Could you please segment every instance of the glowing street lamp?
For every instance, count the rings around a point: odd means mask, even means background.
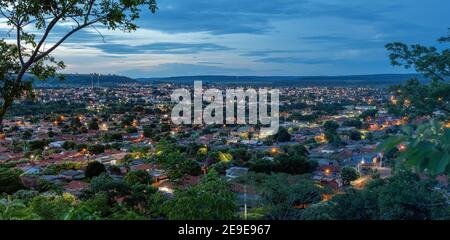
[[[109,128],[107,124],[105,123],[104,123],[100,126],[100,130],[104,131],[108,131]]]
[[[390,98],[392,104],[396,105],[398,102],[398,100],[393,96],[391,96],[391,100]]]
[[[274,146],[271,150],[272,155],[273,154],[277,154],[278,153],[278,149],[275,147]]]
[[[446,123],[445,128],[450,128],[450,121]]]

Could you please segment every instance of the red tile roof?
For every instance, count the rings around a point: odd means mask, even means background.
[[[71,182],[64,186],[64,187],[66,190],[77,191],[89,188],[90,185],[87,183],[79,181],[71,181]]]

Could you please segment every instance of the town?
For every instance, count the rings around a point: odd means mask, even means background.
[[[2,0],[0,6],[0,220],[45,220],[69,220],[66,228],[50,228],[64,233],[51,235],[84,238],[94,232],[104,237],[108,233],[117,238],[130,238],[135,232],[145,236],[160,233],[166,238],[213,238],[250,237],[270,239],[283,232],[296,237],[307,236],[305,230],[323,238],[336,238],[339,233],[347,237],[386,236],[387,225],[365,225],[366,220],[450,220],[450,34],[449,1],[309,1],[287,0],[280,1],[128,0]],[[129,230],[107,224],[81,223],[92,230],[87,233],[72,220],[145,220],[128,224]],[[299,225],[283,224],[275,220],[358,220],[357,225],[331,223],[327,226],[303,221]],[[27,221],[20,221],[20,231],[10,231],[15,236],[29,233],[34,239],[39,232],[51,236],[39,224],[35,231]],[[420,228],[402,228],[392,225],[405,239],[405,233],[417,234]],[[195,222],[188,220],[212,220]]]
[[[280,87],[280,127],[277,134],[269,135],[260,133],[261,124],[247,125],[175,125],[169,120],[174,102],[170,101],[173,89],[190,86],[173,83],[158,84],[137,84],[113,87],[57,88],[35,89],[36,100],[18,102],[4,121],[0,143],[1,191],[26,199],[38,205],[58,206],[59,212],[45,215],[46,218],[60,219],[66,217],[77,219],[91,218],[172,219],[277,219],[290,218],[313,205],[322,204],[350,189],[362,189],[374,179],[387,179],[391,177],[397,155],[406,149],[406,145],[400,142],[389,153],[380,147],[386,139],[400,132],[403,125],[411,123],[407,117],[397,117],[385,108],[387,104],[399,104],[387,89],[358,87]],[[195,191],[211,191],[212,196],[223,193],[223,203],[217,199],[212,207],[223,209],[220,213],[209,213],[207,202],[214,200],[194,197]],[[438,177],[435,187],[448,194],[447,177]],[[189,216],[190,209],[179,210],[196,205],[200,212]],[[78,200],[86,203],[85,208],[72,208]],[[40,195],[52,196],[50,203],[39,199]],[[414,124],[426,123],[427,119],[416,118]],[[278,193],[287,199],[277,199]],[[223,90],[223,85],[212,86]]]

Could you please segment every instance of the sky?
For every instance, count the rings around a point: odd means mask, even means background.
[[[294,76],[375,74],[384,73],[406,73],[405,69],[391,67],[384,45],[395,40],[413,44],[437,45],[436,39],[446,34],[450,25],[450,1],[430,0],[258,0],[158,0],[159,10],[155,15],[145,11],[138,22],[140,28],[134,32],[108,31],[100,27],[86,29],[71,38],[55,52],[54,56],[66,63],[67,67],[64,71],[68,73],[89,73],[118,74],[136,78],[199,75],[223,75]],[[6,37],[4,25],[0,24],[0,38]],[[62,34],[69,29],[62,26],[57,31]],[[58,33],[52,37],[58,39]]]

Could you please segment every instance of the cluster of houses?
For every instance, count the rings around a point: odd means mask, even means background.
[[[0,136],[0,163],[15,163],[17,167],[23,171],[23,182],[31,186],[39,180],[43,180],[63,186],[66,191],[76,194],[89,187],[83,168],[65,169],[56,173],[50,173],[46,170],[49,166],[66,162],[78,163],[82,166],[91,161],[100,162],[107,166],[115,166],[116,172],[110,172],[114,176],[120,177],[130,170],[145,170],[151,175],[160,191],[171,194],[174,188],[188,186],[199,182],[199,176],[188,176],[180,183],[170,182],[164,169],[138,157],[123,165],[123,161],[133,148],[154,147],[155,141],[143,135],[144,127],[154,124],[158,127],[170,123],[166,105],[170,100],[170,88],[134,87],[103,90],[82,89],[77,91],[70,89],[52,89],[47,91],[41,90],[40,100],[47,103],[66,97],[76,103],[87,103],[85,114],[76,116],[72,115],[55,118],[41,116],[38,122],[31,122],[25,117],[14,117],[5,121],[5,134]],[[313,179],[319,183],[338,189],[342,187],[340,172],[343,166],[354,166],[364,176],[376,171],[383,177],[388,177],[391,171],[385,164],[383,154],[375,149],[379,143],[378,137],[384,136],[387,130],[403,124],[405,120],[392,117],[385,111],[375,105],[366,105],[366,98],[362,103],[357,94],[370,95],[367,89],[323,89],[317,88],[306,89],[285,88],[283,95],[293,97],[303,94],[316,94],[317,97],[304,101],[308,104],[330,103],[349,99],[359,104],[348,106],[333,115],[325,115],[314,121],[290,121],[284,118],[280,126],[289,130],[291,138],[288,142],[267,142],[264,136],[259,135],[259,130],[253,126],[216,126],[204,128],[196,126],[171,126],[170,135],[177,139],[178,144],[187,146],[192,140],[213,150],[220,150],[237,144],[246,146],[249,151],[273,153],[264,157],[268,160],[273,160],[272,155],[280,151],[284,145],[295,144],[304,144],[308,146],[309,158],[316,161],[319,166],[313,174]],[[73,142],[77,144],[95,145],[99,144],[114,145],[115,141],[105,143],[101,136],[117,132],[121,137],[119,148],[108,148],[101,153],[91,154],[85,149],[64,148],[67,142]],[[106,111],[111,102],[118,103],[134,103],[138,106],[153,106],[148,112],[109,113],[106,119],[101,117],[102,111]],[[236,192],[250,194],[251,187],[239,185],[232,180],[245,175],[250,169],[240,166],[230,166],[226,171],[225,177],[232,183]],[[332,120],[341,125],[337,132],[346,145],[336,146],[328,143],[324,134],[323,121]],[[364,111],[378,109],[377,117],[365,121],[370,127],[363,130],[353,127],[343,126],[345,121],[353,119]],[[46,145],[40,156],[33,156],[25,143],[36,141],[45,141],[51,139]],[[73,117],[77,117],[86,131],[76,134],[66,131]],[[346,133],[357,129],[365,137],[369,132],[374,139],[351,140]],[[127,125],[122,124],[126,116],[131,113],[135,119]],[[98,119],[98,129],[89,129],[89,122]],[[288,106],[290,102],[289,98],[281,101],[281,105]],[[23,139],[23,133],[32,132],[28,138]],[[292,113],[284,111],[281,116],[287,117]],[[178,137],[189,132],[189,138]],[[49,138],[51,132],[57,133]],[[136,131],[128,131],[129,127]],[[369,101],[380,101],[375,99]]]

